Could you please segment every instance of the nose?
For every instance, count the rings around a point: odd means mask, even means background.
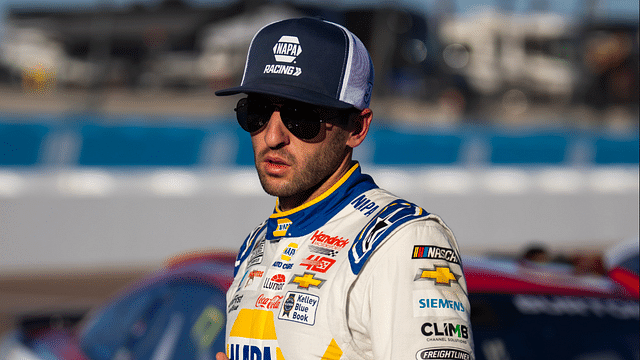
[[[269,122],[267,124],[263,134],[265,141],[266,145],[273,149],[277,149],[289,144],[290,140],[290,134],[286,127],[283,123],[281,118],[279,109],[275,109],[271,115]]]

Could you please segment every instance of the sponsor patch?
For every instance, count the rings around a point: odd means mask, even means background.
[[[328,235],[317,229],[316,232],[312,236],[310,240],[312,244],[323,247],[329,249],[337,250],[338,251],[345,248],[349,244],[349,240],[339,236],[332,236]]]
[[[298,76],[302,73],[302,69],[298,67],[294,66],[275,64],[267,64],[264,69],[263,73],[268,74],[278,74],[294,76]]]
[[[285,270],[289,270],[293,268],[294,264],[290,262],[276,261],[272,264],[272,267],[281,269]]]
[[[419,360],[433,359],[444,360],[454,359],[467,360],[471,360],[471,355],[467,352],[462,350],[450,348],[435,348],[433,349],[423,349],[419,350],[416,354],[416,359]]]
[[[283,305],[280,310],[278,317],[278,319],[290,321],[308,325],[315,325],[315,320],[316,312],[319,302],[319,297],[317,296],[304,293],[288,291],[285,296]]]
[[[250,267],[254,265],[260,264],[262,261],[264,253],[265,239],[261,238],[255,245],[250,255],[249,261],[247,263],[247,267]]]
[[[366,216],[370,216],[370,215],[375,213],[380,207],[374,202],[370,200],[364,195],[360,195],[360,196],[354,199],[350,204],[357,210],[361,212]]]
[[[452,282],[457,282],[460,276],[455,274],[451,271],[449,267],[445,266],[439,266],[435,265],[434,269],[430,269],[420,268],[417,274],[413,281],[430,280],[434,281],[436,285],[450,286]]]
[[[282,273],[278,272],[274,274],[272,272],[267,276],[262,287],[263,290],[272,291],[279,291],[283,289],[286,282],[286,276]]]
[[[309,255],[305,260],[300,263],[300,266],[305,267],[310,271],[320,272],[321,273],[325,273],[336,261],[336,260],[319,255]]]
[[[229,302],[227,310],[227,312],[230,312],[238,309],[240,303],[244,295],[240,294],[236,294],[233,299]]]
[[[302,53],[302,48],[299,41],[298,37],[292,36],[283,35],[276,44],[273,48],[274,58],[275,56],[276,61],[290,63],[294,62],[297,57]]]
[[[315,278],[315,274],[306,272],[302,275],[294,275],[290,283],[294,283],[298,285],[298,288],[307,289],[310,287],[320,288],[324,283],[324,279]]]
[[[262,308],[270,310],[279,308],[281,302],[283,298],[283,296],[277,295],[270,297],[264,294],[260,294],[258,298],[255,303],[255,307],[258,308]]]
[[[282,254],[280,258],[284,261],[291,261],[292,258],[295,254],[298,248],[298,244],[296,243],[289,243],[287,247],[284,249]]]
[[[312,252],[327,256],[336,257],[339,252],[340,251],[325,248],[320,246],[313,245],[309,245],[309,248]]]
[[[264,266],[256,266],[246,271],[244,276],[239,285],[238,290],[256,290],[259,286],[264,275],[266,267]]]
[[[302,52],[302,48],[297,37],[284,35],[278,41],[272,48],[275,60],[278,62],[290,64],[295,63],[297,58]],[[302,72],[301,68],[293,65],[277,64],[267,64],[262,72],[265,74],[277,74],[293,76],[300,76]]]
[[[226,349],[227,357],[232,360],[253,359],[262,359],[285,360],[278,344],[274,321],[274,315],[272,311],[259,309],[245,309],[241,309],[229,333]]]
[[[412,255],[412,259],[426,259],[443,260],[452,263],[459,264],[459,258],[456,252],[452,249],[435,246],[429,246],[415,245],[413,251]]]
[[[469,336],[469,331],[467,326],[463,324],[447,322],[426,322],[421,327],[421,333],[426,337],[427,341],[457,342],[458,343],[467,344]]]
[[[273,236],[278,237],[285,236],[287,233],[289,227],[292,223],[292,221],[286,218],[282,218],[284,219],[277,219],[277,225],[276,230],[273,231]]]
[[[442,317],[449,317],[454,316],[466,319],[468,318],[468,303],[460,301],[460,300],[453,292],[447,291],[439,291],[431,289],[424,290],[414,290],[412,296],[413,317],[431,317],[435,316]]]

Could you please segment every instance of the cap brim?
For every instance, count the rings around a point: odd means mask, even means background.
[[[219,90],[214,93],[218,96],[225,96],[243,93],[247,94],[252,93],[276,96],[319,106],[340,109],[347,109],[354,108],[353,105],[322,94],[305,89],[278,84],[261,83],[263,84],[245,85]]]

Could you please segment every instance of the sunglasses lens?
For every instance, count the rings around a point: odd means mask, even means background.
[[[246,131],[251,133],[259,130],[267,123],[270,118],[271,114],[267,105],[263,103],[255,101],[251,101],[247,98],[239,99],[236,109],[235,108],[238,124]]]
[[[314,139],[320,132],[322,125],[322,121],[318,113],[310,106],[302,103],[294,102],[287,102],[278,108],[283,123],[292,134],[298,138],[304,140]],[[252,133],[257,131],[267,124],[273,113],[278,107],[266,101],[252,98],[244,98],[240,99],[235,110],[238,122],[245,131]]]
[[[321,127],[321,121],[317,113],[313,111],[310,107],[303,104],[290,104],[282,107],[280,111],[281,119],[289,131],[295,136],[301,139],[306,140],[314,138],[319,134]]]

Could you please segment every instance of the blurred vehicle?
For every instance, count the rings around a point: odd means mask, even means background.
[[[635,252],[620,253],[613,268],[624,273],[624,277],[585,273],[571,264],[541,263],[525,260],[510,260],[479,258],[464,258],[464,269],[470,295],[472,328],[477,359],[495,360],[504,359],[544,359],[609,360],[638,359],[640,355],[638,340],[640,336],[638,292],[638,248],[636,243]]]
[[[554,13],[536,12],[521,15],[491,11],[486,11],[477,14],[453,17],[445,20],[438,31],[444,48],[442,54],[444,62],[454,71],[468,79],[471,90],[485,98],[497,98],[506,105],[516,103],[523,108],[534,99],[539,98],[566,104],[572,99],[576,84],[580,77],[576,64],[576,36],[575,25],[565,17]]]
[[[473,336],[478,360],[534,359],[615,360],[638,359],[639,318],[638,297],[638,245],[634,251],[617,251],[610,262],[614,268],[626,271],[625,281],[618,281],[607,276],[576,275],[572,266],[549,263],[543,264],[524,261],[470,257],[462,258],[470,295]],[[234,257],[216,252],[185,257],[174,261],[156,274],[130,287],[114,300],[91,312],[74,325],[80,316],[23,318],[19,326],[0,343],[0,360],[25,360],[188,359],[213,359],[216,351],[224,351],[225,293],[232,280]],[[453,343],[458,336],[469,336],[462,332],[446,335]]]
[[[635,237],[622,242],[608,249],[603,256],[604,268],[610,278],[623,286],[636,298],[640,297],[640,282],[639,278],[640,274],[639,238]]]
[[[224,351],[225,303],[225,292],[232,282],[235,256],[222,253],[214,253],[177,258],[159,271],[129,287],[114,299],[83,316],[79,314],[54,314],[50,316],[24,317],[15,331],[9,333],[0,344],[0,360],[78,360],[119,359],[196,359],[200,360],[215,359],[215,352]]]

